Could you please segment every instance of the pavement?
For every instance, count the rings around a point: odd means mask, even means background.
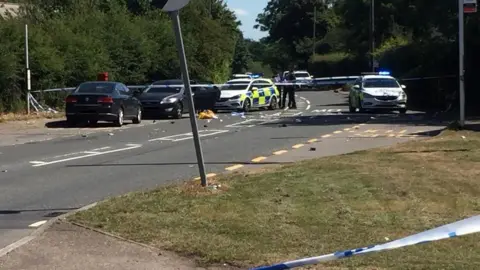
[[[36,133],[47,132],[53,134],[49,140],[22,139],[30,143],[0,146],[0,249],[5,247],[26,236],[56,216],[109,197],[198,177],[194,147],[191,139],[189,119],[179,120],[144,121],[142,126],[132,125],[114,129],[104,126],[99,128],[65,129],[58,124],[50,124],[62,132],[44,128]],[[445,127],[446,122],[416,111],[403,116],[393,113],[349,113],[344,94],[331,92],[298,92],[298,110],[252,112],[244,118],[227,113],[219,114],[219,119],[199,121],[203,150],[209,177],[224,172],[248,169],[271,164],[280,164],[315,157],[339,154],[376,147],[390,145],[408,140],[433,136]],[[117,241],[68,224],[57,224],[39,237],[0,259],[0,269],[195,269],[194,265],[186,259],[173,259],[171,267],[139,246],[127,247],[113,242]],[[112,256],[123,258],[124,266],[102,256],[103,252],[111,252]],[[84,240],[84,234],[86,241],[77,244],[80,235]],[[66,130],[73,133],[69,135],[62,134]]]

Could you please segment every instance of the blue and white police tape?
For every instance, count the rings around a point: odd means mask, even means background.
[[[423,232],[400,239],[386,243],[362,248],[342,251],[320,256],[301,259],[282,263],[274,265],[255,268],[250,270],[279,270],[290,269],[303,266],[316,264],[345,258],[358,255],[389,250],[414,245],[421,244],[464,235],[480,232],[480,216],[476,216],[449,224]]]

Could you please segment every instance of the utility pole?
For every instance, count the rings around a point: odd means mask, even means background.
[[[25,24],[25,57],[26,77],[26,94],[27,110],[27,114],[30,114],[30,101],[31,83],[31,76],[29,64],[29,41],[28,26],[29,25]]]
[[[465,125],[465,81],[464,53],[464,0],[458,0],[458,11],[459,45],[459,88],[460,110],[460,119],[459,124],[462,129]]]
[[[375,59],[374,55],[375,45],[375,0],[370,0],[370,5],[371,3],[370,10],[370,57],[371,57],[370,61],[372,72],[375,72]]]
[[[313,21],[313,46],[312,50],[313,52],[312,56],[312,60],[315,55],[316,51],[316,29],[317,7],[315,2],[314,6]]]

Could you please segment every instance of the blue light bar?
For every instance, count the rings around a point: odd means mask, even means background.
[[[387,75],[387,76],[392,74],[388,71],[381,71],[377,74],[382,75]]]

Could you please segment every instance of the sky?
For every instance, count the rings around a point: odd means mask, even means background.
[[[266,36],[266,32],[262,32],[252,27],[257,23],[255,21],[258,14],[263,12],[263,9],[267,6],[268,0],[225,0],[225,1],[230,9],[233,10],[242,24],[241,29],[243,32],[245,38],[249,38],[254,40],[258,40]]]

